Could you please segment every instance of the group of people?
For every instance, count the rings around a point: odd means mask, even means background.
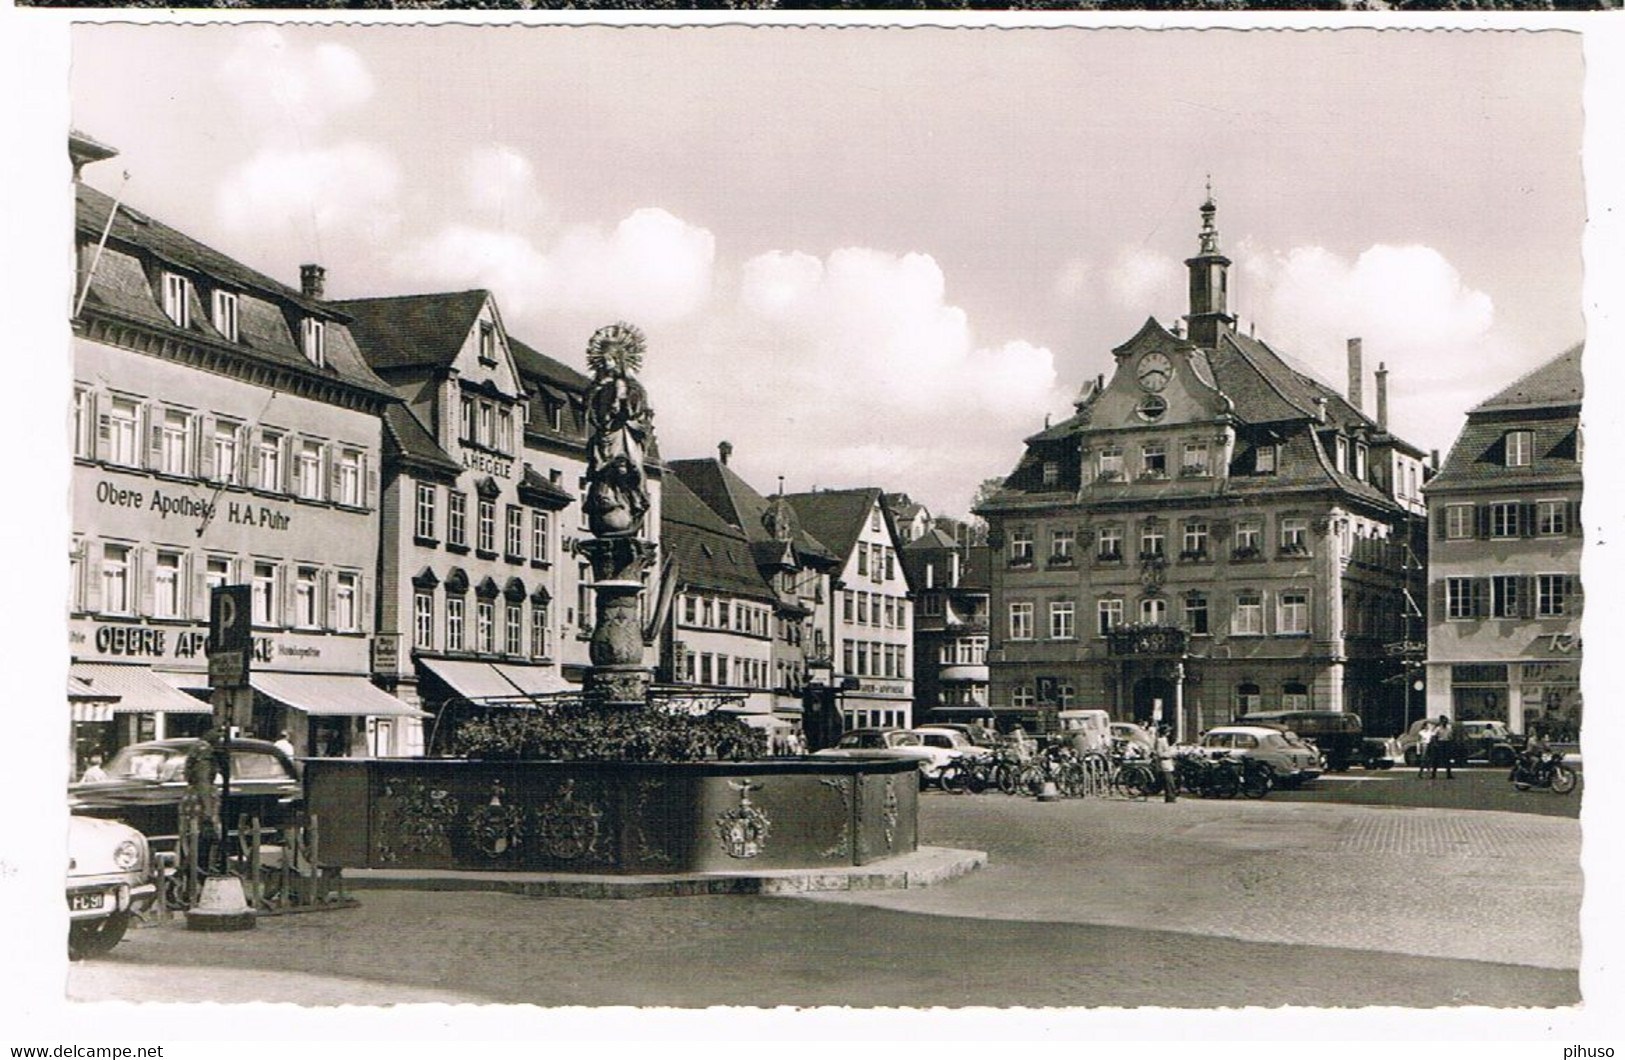
[[[1454,738],[1454,728],[1448,716],[1441,714],[1437,719],[1425,722],[1419,731],[1418,778],[1436,779],[1440,764],[1444,766],[1447,780],[1453,780],[1453,755],[1451,745]]]

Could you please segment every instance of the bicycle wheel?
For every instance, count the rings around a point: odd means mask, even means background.
[[[1150,768],[1136,763],[1124,765],[1119,773],[1119,784],[1122,791],[1131,798],[1146,798],[1156,787],[1156,779]]]
[[[1007,795],[1015,795],[1020,789],[1020,770],[1011,763],[1000,763],[996,770],[996,782],[1000,791]]]
[[[1258,799],[1266,796],[1273,785],[1268,768],[1261,764],[1256,767],[1246,769],[1243,774],[1241,784],[1241,791],[1244,797],[1252,799]]]
[[[967,789],[968,783],[966,773],[963,768],[956,763],[950,763],[940,771],[938,781],[943,791],[952,794],[963,794]]]
[[[1208,786],[1211,793],[1222,799],[1233,799],[1237,797],[1241,790],[1240,780],[1235,769],[1228,765],[1218,765],[1213,770]]]
[[[1553,792],[1560,794],[1567,794],[1573,791],[1577,782],[1577,776],[1575,771],[1566,766],[1559,764],[1552,766],[1551,788]]]

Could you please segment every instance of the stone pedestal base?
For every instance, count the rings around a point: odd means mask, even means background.
[[[652,670],[638,665],[604,665],[594,667],[587,672],[584,683],[584,699],[588,704],[596,706],[640,708],[647,706],[649,686],[652,680]]]

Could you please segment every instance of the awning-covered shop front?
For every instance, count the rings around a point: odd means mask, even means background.
[[[250,674],[250,685],[259,693],[310,716],[387,717],[428,717],[425,713],[377,688],[364,677],[353,675],[257,672]]]
[[[525,705],[531,697],[547,696],[580,691],[579,686],[572,684],[550,668],[460,660],[424,659],[420,664],[462,698],[474,704],[487,705]]]
[[[121,698],[115,694],[96,692],[84,681],[69,674],[66,690],[71,712],[71,720],[75,722],[110,722],[113,717],[113,705]]]
[[[110,705],[111,714],[130,713],[210,713],[210,704],[185,693],[145,666],[98,663],[74,663],[70,670],[70,701],[75,699],[72,690],[76,681],[95,696],[111,696],[117,700]]]

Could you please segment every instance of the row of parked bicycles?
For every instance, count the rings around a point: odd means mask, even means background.
[[[1113,752],[1080,752],[1061,744],[1024,756],[1009,748],[999,748],[987,754],[959,756],[941,768],[937,779],[943,791],[954,794],[998,791],[1008,795],[1041,793],[1049,784],[1060,797],[1088,797],[1115,796],[1140,799],[1163,793],[1164,775],[1157,761],[1116,748]],[[1275,786],[1275,776],[1269,765],[1249,758],[1210,757],[1194,749],[1183,749],[1175,753],[1173,779],[1179,793],[1211,798],[1264,798]]]

